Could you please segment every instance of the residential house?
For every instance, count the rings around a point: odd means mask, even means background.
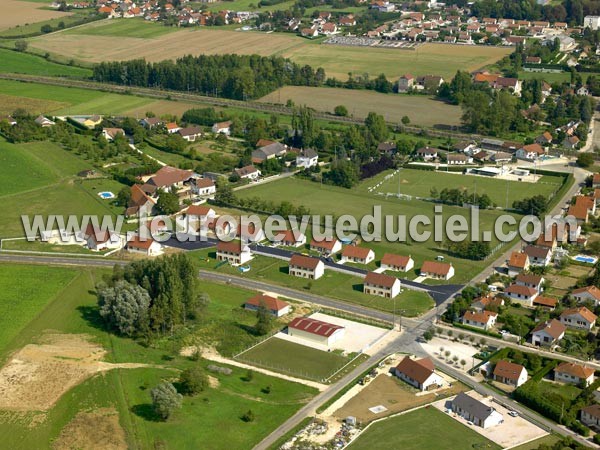
[[[456,151],[464,153],[469,155],[473,155],[475,153],[479,150],[477,145],[475,142],[471,141],[461,141],[454,145],[453,148]]]
[[[168,122],[165,127],[168,133],[171,134],[177,133],[181,128],[177,123],[173,122]]]
[[[512,252],[510,258],[508,262],[508,275],[512,277],[517,275],[523,271],[528,270],[530,265],[528,255],[524,253],[520,252]]]
[[[434,261],[425,261],[422,266],[420,270],[420,276],[436,279],[448,280],[453,277],[455,272],[453,267],[451,263],[447,263]]]
[[[466,325],[487,330],[494,326],[496,322],[498,315],[496,312],[493,312],[484,310],[483,312],[466,311],[462,318],[462,323]]]
[[[578,137],[574,135],[572,136],[568,136],[563,140],[562,145],[565,149],[572,150],[578,149],[580,141]]]
[[[293,254],[289,262],[289,274],[293,276],[315,280],[323,276],[325,268],[324,264],[320,259],[297,254]]]
[[[552,143],[553,138],[550,132],[546,131],[543,133],[535,139],[535,143],[545,146],[551,145]]]
[[[527,372],[524,366],[504,360],[501,360],[497,362],[493,372],[493,380],[516,387],[520,386],[526,382],[528,378]]]
[[[196,180],[196,187],[198,195],[203,196],[208,196],[212,195],[216,193],[216,186],[213,180],[206,178],[201,178]]]
[[[487,296],[483,297],[479,297],[475,298],[471,304],[471,308],[478,312],[481,312],[485,310],[496,311],[505,304],[504,299],[500,296],[493,297],[491,296]]]
[[[499,164],[511,162],[513,157],[512,154],[504,152],[497,152],[492,155],[491,160],[497,164]]]
[[[464,165],[472,162],[472,158],[471,158],[464,154],[448,154],[446,158],[449,165]]]
[[[243,222],[239,223],[236,231],[236,235],[245,243],[258,242],[264,241],[266,239],[266,235],[263,229],[260,225],[256,225],[252,222],[245,223],[245,221],[241,221]]]
[[[523,252],[527,255],[529,262],[529,266],[547,266],[551,260],[552,252],[550,248],[537,246],[533,245],[529,245],[524,248]]]
[[[316,151],[310,148],[306,148],[308,149],[303,149],[297,154],[296,159],[296,166],[299,168],[309,168],[318,165],[318,155]]]
[[[341,263],[351,262],[361,264],[368,264],[374,260],[375,255],[373,250],[364,247],[360,247],[353,245],[347,245],[343,250],[341,256]]]
[[[246,310],[257,311],[263,306],[269,313],[275,317],[281,317],[289,313],[291,309],[290,304],[276,297],[266,294],[260,293],[245,301],[244,307]]]
[[[287,146],[279,142],[275,142],[261,147],[252,152],[252,163],[262,163],[269,159],[285,155],[287,150]]]
[[[379,153],[391,156],[396,153],[397,149],[396,143],[392,142],[381,142],[380,144],[379,142],[377,149]]]
[[[212,132],[216,134],[223,134],[227,136],[231,135],[231,129],[232,121],[226,121],[222,122],[218,122],[214,124],[213,125],[211,129]]]
[[[301,32],[301,36],[306,37],[311,39],[318,36],[319,32],[318,31],[318,27],[314,26],[313,27],[301,29],[300,34]]]
[[[590,386],[594,381],[594,377],[595,369],[579,364],[568,362],[563,362],[557,366],[554,370],[555,381],[571,384]]]
[[[416,78],[416,85],[417,89],[422,89],[431,92],[437,92],[438,88],[443,84],[444,80],[441,76],[431,75],[426,75],[424,76],[420,76]]]
[[[570,308],[563,311],[559,318],[560,322],[569,328],[580,329],[591,331],[595,324],[597,319],[596,315],[584,306],[574,308]]]
[[[409,256],[397,255],[395,254],[385,253],[381,261],[381,268],[385,270],[398,271],[403,272],[407,272],[411,270],[414,266],[414,261],[409,254]]]
[[[551,346],[556,344],[563,338],[567,328],[556,319],[552,319],[539,323],[532,331],[532,344],[539,346]]]
[[[172,189],[182,190],[189,188],[195,178],[195,173],[191,170],[185,170],[176,168],[169,166],[164,166],[156,172],[146,183],[142,188],[145,192],[152,191],[156,192],[158,190],[168,191]]]
[[[571,296],[575,298],[579,303],[591,301],[595,307],[600,303],[600,289],[595,286],[589,286],[575,289],[571,292]]]
[[[600,188],[600,173],[594,173],[592,179],[592,187],[595,188]]]
[[[525,60],[525,63],[528,64],[541,64],[542,60],[541,57],[533,56],[527,56]]]
[[[545,150],[537,143],[532,143],[534,144],[525,145],[519,149],[517,151],[515,155],[519,159],[530,160],[532,161],[537,160],[541,156],[545,154]]]
[[[521,285],[511,284],[504,292],[505,295],[513,300],[515,300],[522,304],[526,306],[532,306],[535,299],[539,294],[537,290],[533,288]]]
[[[412,75],[408,74],[405,74],[400,77],[397,83],[397,88],[399,93],[402,92],[406,92],[413,88],[415,79]]]
[[[324,35],[329,35],[336,34],[338,30],[337,26],[335,23],[331,22],[326,22],[328,23],[324,23],[321,27],[321,33]]]
[[[503,416],[492,407],[462,392],[461,391],[452,401],[452,411],[477,426],[479,426],[485,429],[499,424],[503,422]]]
[[[122,244],[120,236],[116,232],[105,229],[96,228],[92,223],[88,223],[83,235],[88,248],[93,251],[100,251],[120,248]]]
[[[161,125],[164,123],[161,119],[155,117],[151,118],[147,117],[140,121],[140,124],[144,127],[148,129],[151,129]]]
[[[342,245],[340,241],[334,238],[326,238],[320,241],[318,241],[313,238],[310,243],[310,249],[321,253],[330,255],[338,252],[342,249]]]
[[[596,429],[600,428],[600,404],[593,404],[585,407],[581,409],[580,414],[580,420],[585,426],[592,427]]]
[[[180,136],[185,140],[189,142],[193,142],[198,138],[202,136],[202,128],[197,126],[193,127],[189,127],[181,128],[177,131]]]
[[[482,150],[473,154],[473,155],[472,159],[481,163],[483,163],[488,160],[490,159],[491,155],[487,152],[483,150]],[[473,161],[469,160],[468,160],[469,163]]]
[[[232,241],[228,242],[224,241],[218,241],[216,248],[216,257],[218,261],[226,261],[233,265],[241,265],[246,263],[251,260],[252,256],[250,248],[246,245],[239,241]]]
[[[351,15],[344,16],[339,19],[338,23],[342,26],[356,26],[356,21],[353,15],[349,14]]]
[[[130,189],[131,195],[124,215],[130,217],[137,214],[149,216],[153,214],[156,202],[142,190],[139,184],[134,184]]]
[[[302,246],[306,244],[306,236],[298,230],[286,230],[282,232],[278,232],[274,238],[273,243],[276,244],[289,247],[298,247]]]
[[[108,141],[113,141],[119,134],[123,136],[125,136],[125,131],[121,128],[103,128],[102,132],[102,136]]]
[[[557,304],[558,304],[558,300],[553,298],[541,296],[537,296],[533,301],[533,307],[539,307],[543,309],[550,310],[550,311],[554,310]]]
[[[521,273],[516,276],[515,283],[517,285],[528,287],[535,289],[540,294],[543,290],[542,286],[545,281],[543,277],[538,275],[532,274],[527,274]]]
[[[257,180],[261,174],[260,170],[259,170],[252,165],[249,165],[244,167],[234,169],[234,173],[241,179],[247,179],[253,181]]]
[[[125,250],[129,252],[135,253],[142,254],[146,256],[158,256],[163,253],[162,244],[155,240],[150,236],[142,239],[138,234],[133,234],[128,240],[125,246]]]
[[[419,148],[416,153],[418,157],[419,157],[426,161],[430,160],[435,159],[438,157],[438,149],[434,148],[426,147],[422,147],[424,148]]]
[[[391,276],[374,272],[368,272],[364,280],[363,287],[363,293],[371,295],[375,295],[390,299],[395,297],[400,293],[401,283],[398,278]]]
[[[42,127],[50,127],[56,124],[55,123],[55,122],[42,115],[39,115],[34,121],[36,124]]]
[[[426,391],[439,388],[445,385],[444,379],[440,375],[435,372],[435,367],[433,362],[430,358],[414,359],[408,356],[407,356],[394,368],[394,374],[399,378],[421,391]]]
[[[288,324],[288,335],[296,337],[328,347],[332,346],[336,342],[343,338],[345,334],[345,328],[342,326],[329,323],[308,317],[297,317]]]

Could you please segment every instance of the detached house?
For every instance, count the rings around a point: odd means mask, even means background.
[[[520,386],[526,382],[528,378],[527,372],[524,366],[503,360],[499,360],[496,365],[493,372],[493,380],[516,387]]]
[[[550,132],[546,131],[543,133],[535,139],[535,142],[543,146],[546,146],[551,145],[553,138]]]
[[[55,123],[55,122],[42,115],[39,115],[35,120],[34,122],[38,125],[42,127],[50,127],[56,124]]]
[[[595,286],[586,286],[588,287],[579,288],[572,291],[571,294],[579,303],[589,301],[593,302],[594,306],[600,305],[600,289]]]
[[[527,254],[519,252],[512,252],[510,258],[508,262],[508,275],[512,277],[517,275],[522,272],[529,269],[529,259]]]
[[[177,131],[180,136],[185,140],[189,142],[193,142],[198,138],[202,136],[202,129],[199,127],[187,127],[185,128],[181,128]]]
[[[394,374],[399,378],[413,386],[421,391],[426,391],[439,388],[445,384],[443,378],[435,372],[435,367],[433,362],[430,358],[414,359],[407,356],[395,367]]]
[[[207,196],[212,195],[216,193],[216,186],[213,180],[206,178],[196,179],[196,187],[198,195],[203,196]]]
[[[600,428],[600,404],[592,404],[581,409],[580,416],[580,421],[587,426],[595,428]]]
[[[293,276],[315,280],[323,276],[325,268],[324,264],[320,259],[296,254],[294,254],[289,261],[289,274]]]
[[[160,243],[156,241],[150,236],[142,240],[138,234],[135,234],[130,237],[125,246],[125,250],[129,252],[142,254],[146,256],[156,256],[161,255],[163,251]]]
[[[363,287],[363,293],[371,295],[375,295],[390,299],[395,297],[400,293],[401,283],[398,278],[391,276],[374,272],[368,272],[364,280]]]
[[[472,162],[472,158],[471,158],[464,154],[448,154],[447,157],[447,163],[450,165],[464,165]]]
[[[560,382],[578,385],[585,384],[583,385],[588,386],[594,382],[594,369],[583,365],[567,362],[563,362],[554,369],[555,380]]]
[[[194,172],[191,170],[185,170],[176,168],[169,166],[164,166],[155,173],[146,183],[142,188],[146,192],[160,190],[167,191],[173,188],[180,190],[187,186],[189,186],[195,178]]]
[[[214,124],[213,125],[211,129],[212,132],[216,134],[223,134],[227,136],[231,135],[231,129],[232,121],[227,121],[223,122],[218,122]]]
[[[537,143],[526,145],[517,150],[515,156],[519,159],[529,160],[532,161],[537,160],[541,156],[545,154],[545,150]]]
[[[414,266],[414,261],[409,254],[409,256],[397,255],[395,254],[385,253],[381,261],[381,268],[385,270],[395,271],[406,272],[410,271]]]
[[[350,262],[361,264],[368,264],[374,260],[375,254],[371,249],[352,245],[348,245],[343,249],[341,257],[341,263]]]
[[[561,323],[570,328],[579,329],[590,331],[595,325],[597,318],[595,314],[585,307],[578,307],[564,310],[559,318]]]
[[[342,245],[340,241],[334,238],[328,240],[327,238],[321,241],[317,241],[313,238],[310,243],[310,250],[316,251],[321,253],[330,255],[338,252],[342,249]]]
[[[438,149],[434,148],[427,147],[423,147],[418,149],[416,153],[418,157],[419,157],[426,161],[434,159],[438,157]]]
[[[482,297],[475,298],[471,304],[471,308],[472,308],[476,311],[481,312],[485,310],[489,310],[492,311],[496,310],[505,304],[504,299],[500,296],[495,297],[488,296]]]
[[[276,157],[285,155],[287,151],[287,146],[281,143],[277,142],[273,142],[273,143],[263,146],[252,152],[252,163],[262,163],[268,160]]]
[[[234,173],[241,179],[246,179],[254,181],[259,178],[261,174],[260,170],[251,165],[240,168],[234,169]]]
[[[254,311],[258,311],[261,306],[265,307],[269,313],[275,317],[282,317],[290,312],[290,305],[286,302],[276,297],[260,293],[245,301],[244,308],[247,310]]]
[[[524,252],[528,257],[530,267],[531,266],[546,266],[550,263],[552,252],[550,248],[531,245],[525,247]]]
[[[420,275],[426,277],[436,279],[448,280],[454,276],[454,268],[452,264],[434,261],[425,261],[422,266],[420,270]]]
[[[133,216],[137,214],[150,216],[153,212],[155,205],[155,201],[144,192],[138,184],[134,184],[130,189],[131,194],[129,200],[128,205],[125,211],[125,216],[129,217]]]
[[[233,265],[241,265],[251,260],[252,256],[251,250],[247,245],[243,244],[239,241],[232,241],[228,242],[222,241],[218,241],[216,248],[216,256],[218,261],[226,261]]]
[[[542,276],[531,274],[518,274],[515,279],[515,284],[521,286],[529,287],[535,289],[539,293],[543,292],[542,286],[545,280]]]
[[[555,344],[563,338],[567,328],[556,319],[551,319],[537,325],[532,331],[532,344],[539,346],[551,346]]]
[[[88,224],[83,235],[89,249],[95,251],[99,251],[113,249],[117,249],[121,247],[121,237],[115,232],[94,227],[93,223],[88,223]]]
[[[482,402],[471,397],[463,392],[460,392],[452,401],[452,411],[464,418],[466,420],[485,429],[499,424],[503,422],[503,416],[492,407]]]
[[[513,300],[515,300],[522,304],[526,306],[532,306],[535,299],[539,294],[537,290],[531,287],[515,284],[511,284],[504,292],[504,294]]]
[[[487,330],[495,325],[497,320],[498,314],[494,312],[484,310],[483,312],[466,311],[463,316],[462,319],[463,324],[470,326]]]
[[[309,168],[318,165],[318,156],[317,152],[312,149],[308,148],[300,151],[296,157],[296,166],[299,168]]]
[[[102,136],[108,141],[112,141],[120,134],[125,137],[125,131],[121,128],[103,128],[102,132]]]

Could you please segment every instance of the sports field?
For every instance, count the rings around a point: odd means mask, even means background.
[[[323,88],[292,86],[286,86],[260,99],[261,102],[286,104],[290,98],[296,105],[306,105],[320,111],[332,113],[337,104],[346,106],[350,115],[360,118],[365,118],[371,112],[375,111],[379,114],[383,115],[386,121],[400,123],[402,117],[406,115],[410,118],[411,123],[430,127],[440,124],[456,126],[460,124],[461,109],[457,106],[444,103],[426,96],[386,94],[365,90],[351,90],[335,88]]]
[[[4,49],[0,49],[0,59],[2,63],[0,66],[0,71],[6,73],[14,73],[38,75],[49,76],[57,76],[88,77],[92,74],[92,70],[77,67],[58,64],[48,61],[44,58],[25,53]]]
[[[405,450],[424,450],[437,449],[470,450],[475,448],[500,449],[498,445],[489,440],[438,410],[431,407],[424,407],[412,412],[381,421],[373,425],[361,434],[358,439],[349,446],[349,450],[367,450],[385,448],[401,448]]]
[[[240,355],[236,359],[241,361],[289,375],[319,381],[326,379],[348,362],[348,358],[332,352],[326,352],[285,340],[274,337]]]

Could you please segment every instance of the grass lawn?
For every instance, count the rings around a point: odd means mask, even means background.
[[[145,38],[153,38],[179,30],[175,27],[168,27],[160,23],[151,22],[147,21],[142,18],[135,18],[131,19],[115,19],[108,21],[103,21],[92,23],[84,27],[79,27],[65,32],[65,34],[71,34],[97,36],[113,36],[122,37]]]
[[[539,391],[548,396],[558,396],[563,398],[568,401],[574,400],[581,392],[580,388],[574,385],[558,383],[554,383],[545,381],[540,381],[537,385]]]
[[[476,448],[500,449],[499,446],[440,411],[432,407],[425,407],[415,411],[376,423],[367,430],[353,443],[348,448],[352,450],[388,448],[401,448],[405,450],[421,450],[438,449],[469,450]]]
[[[332,352],[327,352],[277,338],[271,338],[238,356],[238,360],[286,374],[302,378],[320,381],[326,379],[348,362],[348,358]]]
[[[0,68],[0,72],[13,73],[19,73],[35,75],[52,76],[67,76],[87,78],[91,76],[92,70],[77,67],[57,64],[40,57],[25,53],[4,49],[0,49],[0,58],[2,61]]]
[[[0,361],[7,346],[14,337],[55,298],[58,293],[76,277],[78,271],[68,268],[0,264],[0,310],[3,314],[0,314]]]
[[[550,434],[530,442],[520,445],[516,447],[512,447],[511,450],[536,450],[542,445],[546,445],[551,446],[555,444],[562,438],[554,434]]]

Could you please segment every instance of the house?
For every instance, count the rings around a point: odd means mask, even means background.
[[[600,173],[595,173],[592,178],[592,187],[595,188],[600,188]]]
[[[600,404],[592,404],[581,409],[580,417],[580,421],[588,427],[592,427],[597,429],[600,428]]]
[[[199,219],[202,218],[208,219],[216,216],[216,211],[211,207],[204,204],[199,205],[193,205],[189,206],[185,212],[186,215],[190,217],[194,217]]]
[[[306,236],[298,230],[287,230],[280,232],[274,236],[273,244],[276,244],[289,247],[298,247],[302,246],[306,244]]]
[[[374,260],[375,255],[372,249],[351,245],[347,245],[343,250],[341,256],[341,263],[351,262],[361,264],[368,264]]]
[[[321,33],[325,35],[331,35],[337,33],[338,29],[336,24],[331,22],[326,22],[328,23],[324,23],[321,27]]]
[[[537,143],[532,143],[534,144],[525,145],[519,149],[517,151],[515,155],[518,159],[530,160],[532,161],[536,160],[541,156],[545,154],[545,150]]]
[[[481,312],[466,311],[462,318],[462,323],[466,325],[487,330],[495,325],[498,315],[496,312],[486,311],[485,310]]]
[[[527,372],[524,366],[504,360],[499,360],[496,365],[493,372],[493,380],[516,387],[520,386],[526,382],[528,378]]]
[[[591,301],[595,307],[600,303],[600,289],[595,286],[588,286],[572,290],[571,294],[579,303],[584,302]]]
[[[344,16],[339,19],[338,23],[342,26],[356,26],[356,21],[353,15],[347,15],[349,16]]]
[[[539,307],[543,309],[550,310],[554,310],[557,304],[558,304],[558,300],[553,298],[541,296],[537,296],[533,301],[533,307]]]
[[[580,141],[578,137],[574,135],[572,136],[568,136],[563,140],[562,145],[565,149],[572,150],[577,149],[579,146]]]
[[[417,88],[423,89],[427,91],[437,91],[439,87],[443,84],[444,80],[441,76],[430,75],[421,76],[417,77],[416,82]]]
[[[330,254],[328,255],[334,254],[338,252],[342,249],[342,245],[340,241],[334,238],[326,238],[320,241],[317,241],[313,238],[310,243],[310,250],[316,251],[325,254]]]
[[[548,131],[543,132],[540,136],[536,137],[535,142],[543,146],[547,146],[552,144],[553,137],[552,136]]]
[[[467,155],[463,154],[448,154],[446,158],[449,165],[464,165],[472,162],[472,158],[469,158]]]
[[[524,253],[520,252],[512,252],[509,260],[507,264],[508,268],[508,275],[512,277],[517,275],[523,271],[528,270],[530,265],[528,256]]]
[[[575,218],[578,224],[583,224],[588,222],[590,210],[585,204],[581,203],[577,204],[577,203],[571,205],[567,211],[567,215]]]
[[[454,276],[454,268],[452,264],[448,263],[433,261],[425,261],[422,266],[420,270],[420,276],[422,276],[434,279],[439,279],[448,280]]]
[[[121,128],[103,128],[102,132],[102,136],[108,141],[112,141],[120,134],[125,137],[125,131]]]
[[[532,344],[539,346],[552,346],[563,338],[566,330],[565,326],[555,319],[551,319],[540,323],[532,330]]]
[[[594,382],[594,377],[595,369],[579,364],[567,362],[563,362],[557,366],[554,370],[555,381],[572,384],[588,386]]]
[[[285,155],[287,150],[287,146],[279,142],[275,142],[261,147],[252,152],[252,163],[262,163],[269,159]]]
[[[121,247],[121,238],[116,232],[105,229],[96,228],[92,223],[89,222],[83,234],[85,240],[88,248],[93,251],[100,251],[104,250],[117,249]]]
[[[499,424],[503,422],[503,416],[492,407],[483,403],[482,402],[471,397],[463,392],[461,392],[451,401],[452,411],[464,418],[466,420],[485,429]]]
[[[414,261],[409,254],[409,256],[397,255],[395,254],[385,253],[381,261],[381,268],[385,270],[398,271],[403,272],[407,272],[411,270],[414,266]]]
[[[176,168],[169,166],[164,166],[156,172],[146,183],[142,188],[146,193],[146,185],[150,186],[150,189],[167,191],[173,188],[179,190],[183,189],[187,183],[188,186],[194,178],[194,172],[191,170],[185,170]]]
[[[212,132],[216,134],[223,134],[227,136],[231,135],[231,129],[232,121],[227,121],[223,122],[218,122],[214,124],[213,125],[211,129]]]
[[[228,242],[224,241],[219,241],[216,246],[216,257],[218,261],[226,261],[233,265],[241,265],[251,260],[252,256],[251,250],[247,245],[243,244],[239,241],[232,241]]]
[[[144,192],[138,184],[134,184],[130,189],[130,193],[131,193],[128,205],[125,211],[125,216],[131,217],[137,214],[149,216],[153,214],[153,210],[155,206],[155,201]]]
[[[481,312],[485,310],[495,311],[499,308],[505,304],[504,299],[500,296],[493,297],[489,296],[479,297],[475,298],[471,304],[471,308],[472,308],[476,311]]]
[[[266,235],[261,225],[259,223],[258,227],[255,223],[251,222],[246,223],[243,219],[238,225],[236,232],[236,236],[238,236],[244,243],[259,242],[266,240]]]
[[[504,152],[497,152],[492,155],[491,160],[497,164],[503,163],[507,163],[511,161],[513,157],[512,154]]]
[[[525,63],[528,64],[541,64],[542,60],[541,57],[533,56],[527,56],[525,60]]]
[[[244,308],[247,310],[254,311],[258,311],[261,306],[265,307],[270,314],[276,317],[281,317],[289,313],[291,309],[290,305],[286,302],[276,297],[260,293],[245,301]]]
[[[6,116],[0,116],[0,122],[5,121],[11,126],[13,126],[17,124],[17,122],[12,116],[8,115]]]
[[[477,145],[475,142],[471,141],[461,141],[454,145],[453,148],[455,151],[465,153],[471,155],[475,153],[479,150]]]
[[[310,148],[300,150],[296,158],[296,166],[299,168],[309,168],[318,165],[318,155],[316,151]]]
[[[302,28],[300,32],[303,37],[306,37],[311,39],[318,36],[318,28],[315,26],[308,28]]]
[[[584,17],[583,23],[583,27],[585,28],[589,28],[592,30],[596,30],[600,29],[600,16],[595,16],[589,15]]]
[[[163,124],[163,121],[160,119],[155,117],[151,118],[147,117],[140,121],[140,124],[144,127],[148,129],[151,129],[155,127],[159,126]]]
[[[363,287],[363,292],[366,294],[380,296],[386,298],[394,298],[400,293],[401,283],[398,278],[391,276],[374,272],[368,272],[364,280]]]
[[[535,299],[539,294],[537,290],[533,288],[521,285],[511,284],[504,292],[505,295],[513,300],[515,300],[522,304],[526,306],[532,306]]]
[[[212,195],[216,193],[216,186],[213,180],[206,178],[201,178],[196,180],[196,187],[198,195],[203,196],[207,196]]]
[[[426,391],[442,387],[445,383],[443,378],[435,372],[435,367],[433,362],[430,358],[414,359],[408,356],[407,356],[394,368],[394,374],[399,378],[421,391]]]
[[[535,289],[539,293],[543,292],[542,286],[545,281],[543,277],[538,275],[530,274],[518,274],[515,279],[515,284],[522,286],[529,287]]]
[[[168,133],[171,134],[177,133],[181,128],[174,122],[169,122],[165,126]]]
[[[183,139],[189,142],[194,142],[197,138],[202,136],[202,131],[201,127],[195,126],[197,127],[190,127],[180,128],[177,132]]]
[[[325,268],[324,263],[319,259],[298,254],[294,254],[289,261],[289,269],[288,267],[289,274],[293,276],[315,280],[323,276]]]
[[[537,246],[533,245],[527,245],[523,251],[527,255],[529,262],[529,266],[546,266],[550,263],[552,252],[550,248]]]
[[[178,217],[177,222],[187,232],[199,233],[203,235],[207,233],[209,226],[209,221],[216,220],[216,214],[215,210],[204,204],[199,205],[192,205],[188,207],[183,216]]]
[[[55,125],[55,122],[49,119],[42,115],[39,115],[34,121],[36,124],[42,127],[49,127]]]
[[[161,255],[163,251],[161,243],[157,242],[150,236],[141,240],[139,234],[133,234],[128,240],[125,246],[125,250],[129,252],[135,253],[142,254],[146,256],[156,256]]]
[[[482,150],[473,154],[472,160],[473,159],[474,160],[482,163],[490,159],[490,155],[487,151]],[[469,160],[468,160],[469,163],[473,161]]]
[[[259,178],[261,174],[260,170],[251,165],[240,168],[234,169],[234,173],[241,179],[247,179],[253,181]]]
[[[412,88],[414,84],[415,79],[412,75],[408,74],[405,74],[398,79],[397,86],[398,92],[406,92]]]
[[[559,318],[560,322],[569,328],[580,329],[591,331],[594,326],[597,319],[596,315],[584,306],[580,306],[582,307],[570,308],[563,311]]]
[[[377,149],[379,153],[384,154],[390,156],[397,152],[397,148],[396,143],[392,142],[381,142],[380,144],[379,142]]]
[[[418,157],[419,157],[426,161],[434,159],[438,157],[438,149],[434,148],[426,147],[422,147],[424,148],[419,148],[416,153]]]
[[[329,347],[336,342],[344,337],[345,333],[345,328],[342,326],[329,323],[307,317],[297,317],[288,324],[288,335],[291,336],[297,337]]]

